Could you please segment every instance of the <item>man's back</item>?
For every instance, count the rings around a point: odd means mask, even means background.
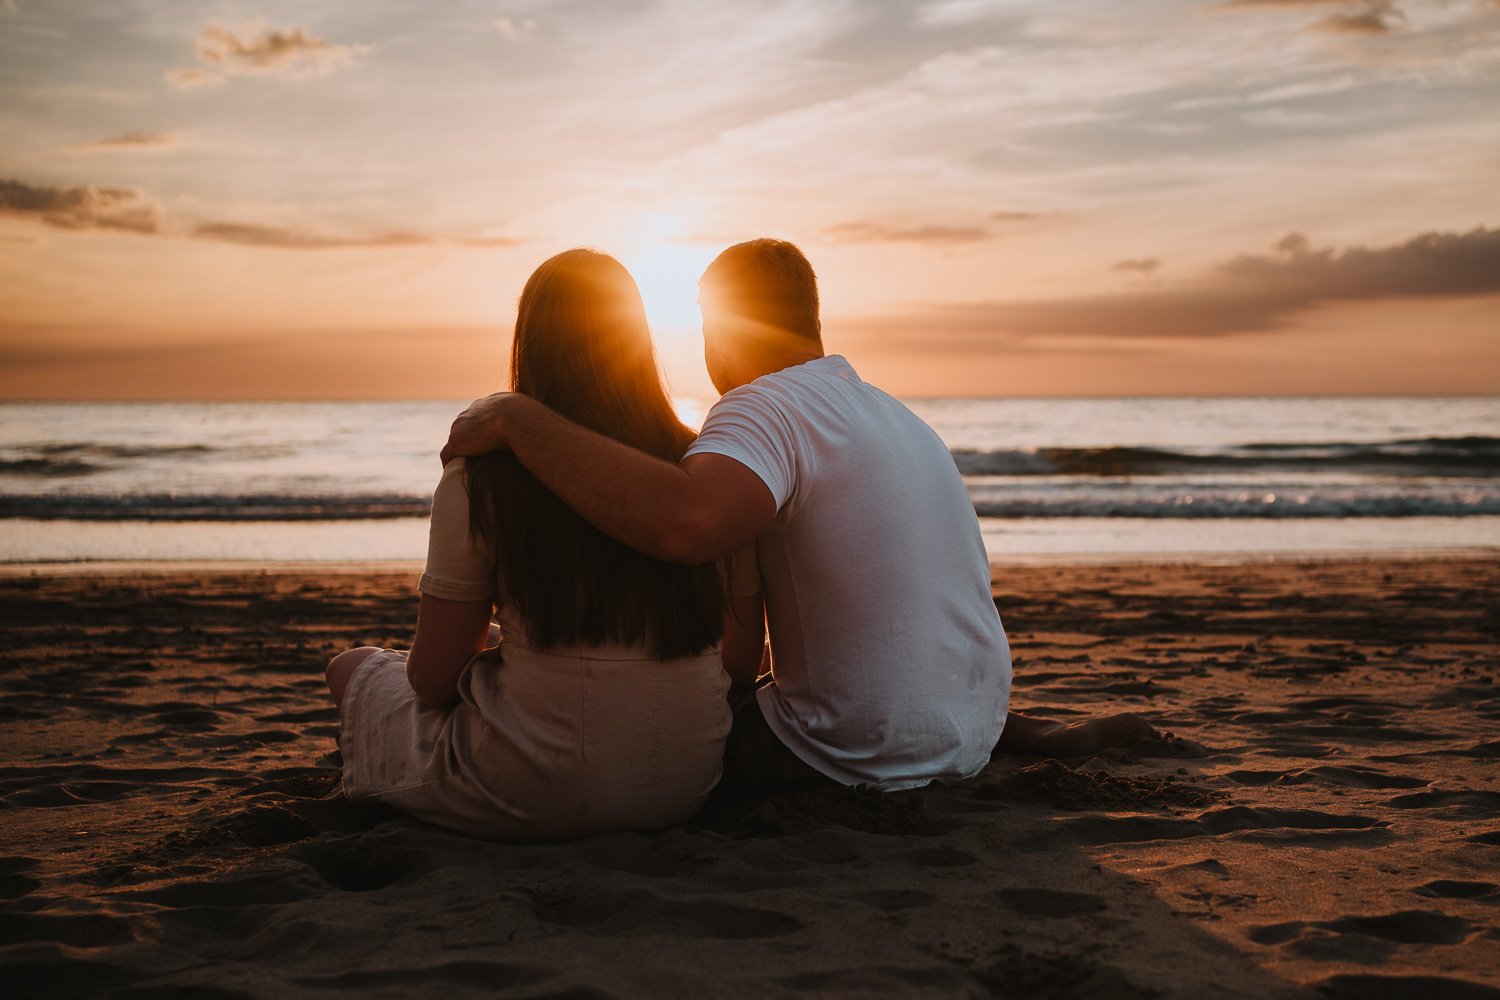
[[[844,359],[835,355],[787,368],[732,391],[713,408],[691,453],[712,452],[739,460],[763,480],[777,503],[777,518],[757,543],[773,654],[774,683],[760,692],[760,706],[768,724],[786,746],[819,771],[844,784],[866,783],[891,790],[969,776],[984,766],[1004,724],[1010,687],[1010,656],[1004,633],[989,594],[988,562],[970,501],[946,448],[936,434],[899,402],[861,380]]]

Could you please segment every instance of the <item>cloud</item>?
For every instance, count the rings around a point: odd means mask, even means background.
[[[75,144],[72,148],[80,150],[97,151],[129,151],[159,149],[177,144],[179,138],[175,133],[139,131],[130,131],[88,142]]]
[[[1112,265],[1112,270],[1126,272],[1135,272],[1145,274],[1150,274],[1156,271],[1160,266],[1160,259],[1153,257],[1141,258],[1123,259]]]
[[[949,27],[971,25],[994,17],[1000,12],[993,0],[935,0],[920,7],[917,12],[916,19],[922,25],[928,27]]]
[[[1290,109],[1279,107],[1268,107],[1244,113],[1241,117],[1247,123],[1275,128],[1304,129],[1314,129],[1327,128],[1347,119],[1328,112],[1312,110]]]
[[[350,66],[370,50],[370,46],[336,44],[310,33],[303,27],[275,28],[262,21],[253,21],[235,25],[209,24],[194,42],[194,52],[207,69],[192,67],[169,70],[164,75],[168,82],[181,88],[217,86],[228,75],[255,75],[300,78],[325,76]]]
[[[192,235],[198,239],[255,246],[294,249],[320,249],[362,247],[386,247],[424,245],[433,242],[432,238],[409,232],[393,232],[359,237],[337,236],[311,231],[264,225],[232,222],[206,222],[193,227]]]
[[[989,218],[994,221],[1008,222],[1029,221],[1042,218],[1044,213],[1016,210],[991,211]]]
[[[507,16],[493,18],[492,24],[497,31],[505,38],[510,41],[518,41],[533,34],[537,26],[537,21],[532,18],[514,18]]]
[[[1378,35],[1387,33],[1394,29],[1393,20],[1400,15],[1386,5],[1372,5],[1364,10],[1335,13],[1316,22],[1313,26],[1316,30],[1334,33],[1365,35]]]
[[[895,227],[873,222],[850,222],[826,228],[823,232],[824,237],[833,242],[844,243],[887,242],[901,242],[939,244],[951,244],[980,241],[992,238],[992,234],[985,228],[976,226],[925,225],[912,227]]]
[[[12,179],[0,180],[0,213],[27,218],[59,228],[76,230],[93,229],[116,229],[140,234],[178,237],[275,249],[313,250],[370,247],[403,247],[445,244],[473,247],[509,247],[525,241],[491,232],[472,236],[442,236],[395,229],[373,234],[339,234],[311,229],[223,220],[166,225],[161,204],[137,188],[86,186],[67,188],[35,185]]]
[[[1361,81],[1350,73],[1336,77],[1297,81],[1264,89],[1250,95],[1245,99],[1250,103],[1257,104],[1277,102],[1340,93],[1360,87]]]
[[[927,329],[938,343],[946,337],[956,345],[1001,336],[1053,336],[1106,335],[1138,337],[1215,336],[1276,331],[1305,310],[1324,304],[1408,297],[1432,298],[1500,295],[1500,229],[1479,227],[1465,233],[1426,232],[1397,245],[1375,248],[1315,249],[1302,233],[1287,234],[1270,253],[1241,255],[1219,265],[1192,283],[1127,293],[1051,300],[928,306],[905,315],[858,321],[854,328],[879,333]]]
[[[460,237],[452,239],[453,243],[463,246],[482,248],[503,248],[521,245],[526,241],[521,239],[502,236],[478,236],[476,237]]]
[[[1311,9],[1343,8],[1309,24],[1309,29],[1316,31],[1346,34],[1377,35],[1391,32],[1405,17],[1393,0],[1225,0],[1222,6],[1228,8]]]
[[[161,230],[162,207],[138,189],[131,187],[97,187],[92,185],[68,188],[29,185],[19,180],[0,180],[0,212],[33,218],[55,227],[67,229],[112,229],[143,233],[157,233]]]
[[[187,67],[167,70],[163,74],[163,79],[175,87],[182,89],[208,89],[220,86],[225,82],[225,77],[220,74],[194,67]]]

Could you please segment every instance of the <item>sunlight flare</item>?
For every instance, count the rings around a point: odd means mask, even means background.
[[[684,229],[683,218],[673,213],[654,213],[643,220],[638,229],[638,234],[621,256],[622,261],[634,277],[640,290],[653,332],[660,336],[698,335],[701,323],[697,302],[697,281],[716,254],[713,248],[676,242],[673,237]]]

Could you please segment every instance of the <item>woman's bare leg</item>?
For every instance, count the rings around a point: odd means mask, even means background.
[[[365,646],[347,650],[335,656],[329,663],[325,671],[325,677],[333,700],[336,706],[341,706],[348,684],[354,673],[370,655],[381,651],[380,647]]]
[[[1133,745],[1153,735],[1156,731],[1144,719],[1129,712],[1069,724],[1027,716],[1016,712],[1010,712],[995,751],[1023,755],[1057,757],[1073,757],[1086,756],[1107,748]]]

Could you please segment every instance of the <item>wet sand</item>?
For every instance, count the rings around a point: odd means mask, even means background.
[[[473,841],[339,798],[335,714],[325,699],[320,668],[330,653],[353,644],[406,645],[415,616],[415,574],[400,571],[62,574],[0,578],[0,977],[8,996],[619,996],[714,995],[1138,997],[1500,997],[1500,600],[1500,566],[1484,561],[1382,561],[1228,565],[1032,566],[999,572],[994,591],[1017,654],[1015,706],[1059,719],[1130,709],[1180,738],[1081,761],[997,759],[973,782],[892,795],[842,789],[755,800],[718,797],[696,821],[662,833],[606,835],[555,846],[517,847]]]

